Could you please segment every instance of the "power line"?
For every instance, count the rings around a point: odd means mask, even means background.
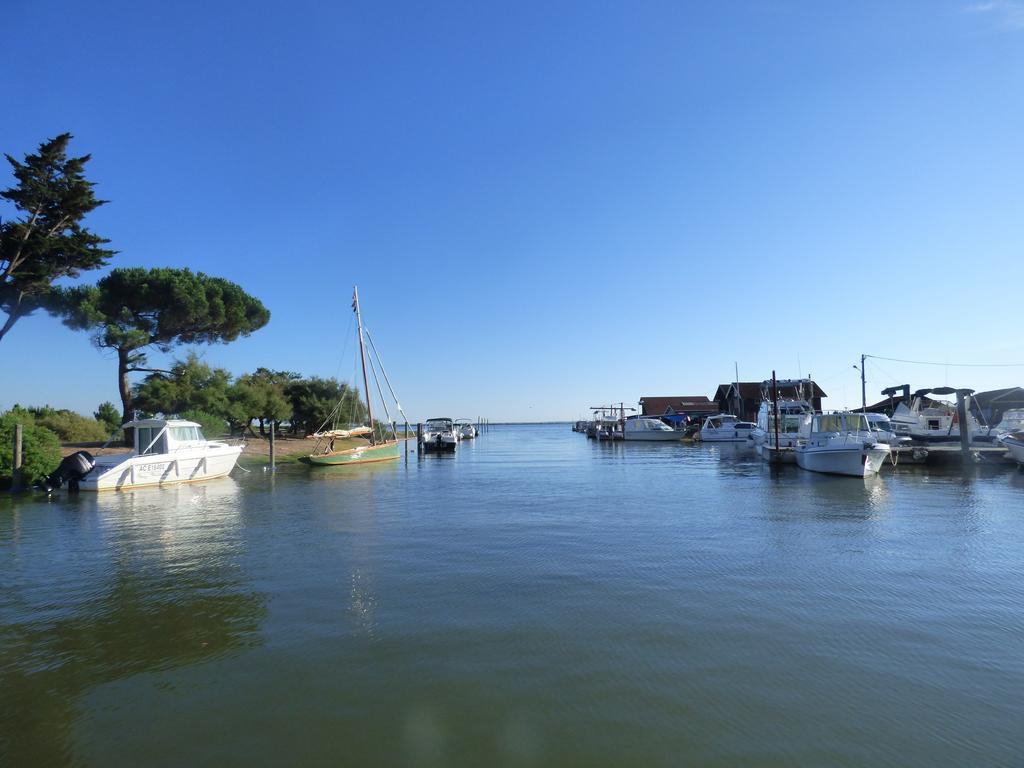
[[[1024,367],[1024,363],[958,363],[938,362],[920,361],[892,358],[873,355],[864,355],[865,358],[869,358],[902,363],[922,365],[958,367]]]

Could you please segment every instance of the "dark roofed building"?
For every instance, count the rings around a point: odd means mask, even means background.
[[[730,413],[745,421],[755,421],[762,400],[761,391],[761,382],[737,382],[739,383],[722,384],[716,389],[714,400],[720,413]],[[813,380],[810,384],[811,389],[810,403],[816,411],[822,411],[822,399],[827,395]],[[783,398],[800,397],[796,385],[779,385],[778,390],[778,397]]]
[[[1016,387],[1002,389],[975,393],[972,397],[974,407],[980,410],[986,423],[993,426],[999,423],[1006,410],[1024,408],[1024,388]]]
[[[717,405],[705,396],[667,396],[665,397],[644,397],[640,398],[641,414],[649,416],[688,416],[698,418],[710,414],[717,413]]]

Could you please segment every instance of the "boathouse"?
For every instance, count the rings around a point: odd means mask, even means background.
[[[641,415],[661,417],[666,420],[681,423],[700,419],[704,417],[718,412],[717,405],[705,396],[666,396],[662,397],[640,397]]]
[[[740,382],[719,385],[714,396],[714,401],[718,412],[736,415],[743,421],[755,421],[762,401],[761,390],[761,382]],[[822,399],[828,395],[814,382],[810,381],[811,393],[810,402],[815,411],[822,411]],[[795,385],[779,385],[778,394],[780,398],[791,398],[801,396]]]

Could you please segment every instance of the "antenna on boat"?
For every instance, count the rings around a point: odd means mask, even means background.
[[[352,306],[356,316],[363,377],[364,381],[364,389],[366,397],[369,425],[371,432],[370,439],[371,445],[376,443],[373,418],[372,414],[371,395],[368,384],[368,380],[366,370],[366,362],[361,315],[359,302],[358,287],[354,285],[354,290]]]

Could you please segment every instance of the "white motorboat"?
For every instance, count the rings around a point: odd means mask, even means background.
[[[449,418],[431,418],[424,423],[421,434],[421,445],[424,451],[455,451],[458,443],[458,438],[453,420]]]
[[[475,427],[471,421],[467,419],[459,419],[454,422],[454,426],[456,430],[458,439],[473,439],[478,435]]]
[[[43,488],[48,491],[67,480],[83,491],[123,490],[208,480],[229,475],[245,445],[205,439],[198,423],[183,420],[145,419],[129,422],[122,427],[134,429],[134,450],[129,453],[93,457],[84,450],[67,457],[55,473],[44,483]],[[68,475],[64,470],[73,463],[76,471]]]
[[[804,469],[817,472],[862,477],[877,473],[890,455],[890,445],[876,441],[876,433],[872,432],[865,413],[838,412],[829,414],[816,414],[809,418],[801,428],[801,434],[794,450],[797,464]]]
[[[750,439],[752,430],[756,425],[750,422],[742,422],[735,416],[728,414],[719,414],[707,417],[700,431],[701,440],[707,442],[746,442]]]
[[[1011,409],[1004,412],[1000,421],[993,429],[994,433],[1000,435],[1010,434],[1020,432],[1024,432],[1024,409]]]
[[[961,427],[957,407],[953,402],[937,401],[927,396],[931,394],[947,395],[956,394],[958,390],[947,387],[917,390],[913,395],[909,406],[903,401],[896,407],[891,418],[893,433],[899,438],[909,438],[916,443],[960,443]],[[967,428],[971,440],[985,439],[988,430],[982,428],[975,417],[970,411],[970,396],[974,390],[965,389],[958,391],[968,399],[967,408]]]
[[[626,441],[680,441],[683,437],[683,431],[674,429],[659,419],[642,416],[631,416],[625,420],[623,436]]]
[[[806,392],[812,392],[809,379],[795,380],[766,380],[761,384],[762,401],[755,426],[751,431],[751,438],[758,454],[767,461],[794,463],[795,459],[794,449],[798,439],[801,425],[814,414],[814,409]],[[779,390],[795,393],[789,396],[777,397]]]
[[[1006,447],[1011,457],[1024,467],[1024,432],[1016,432],[1007,434],[1000,435],[998,439],[1000,443]]]

